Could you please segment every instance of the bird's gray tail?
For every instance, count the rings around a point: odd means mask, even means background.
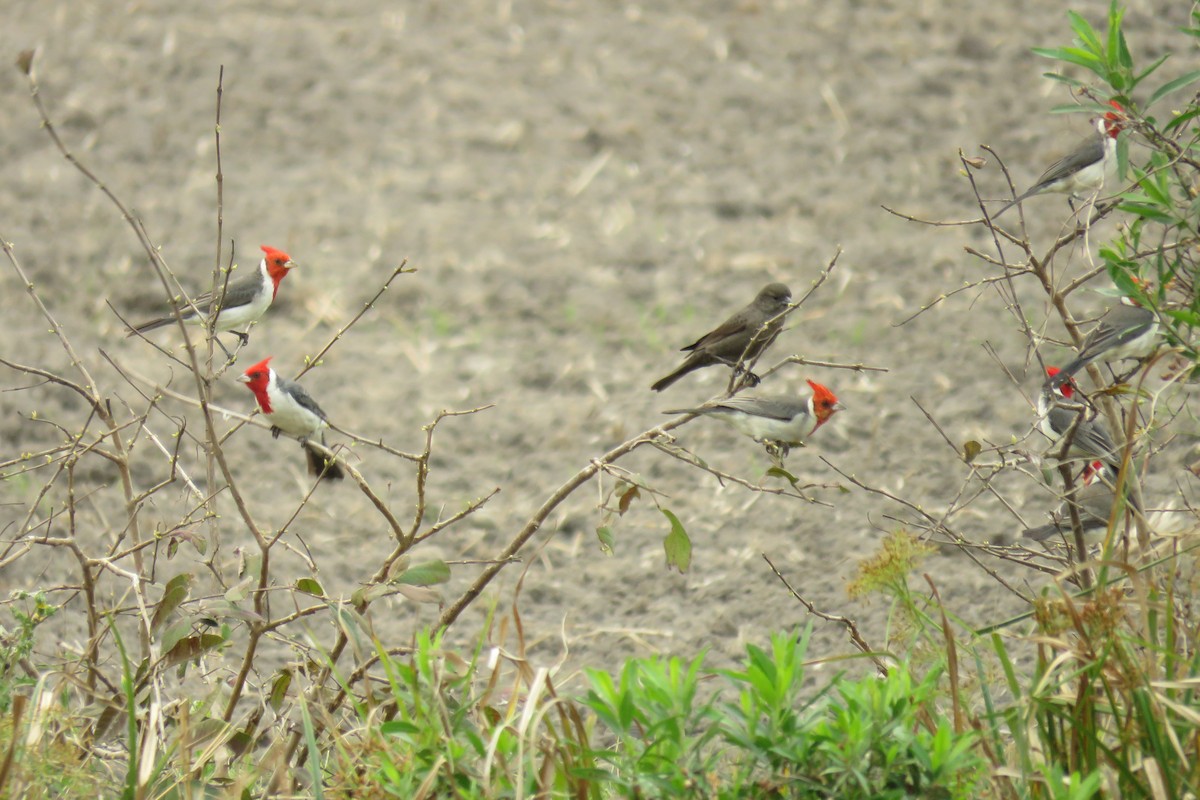
[[[1020,200],[1015,200],[1007,203],[995,213],[990,216],[993,221],[997,219],[1008,210],[1017,204]]]
[[[133,326],[127,334],[127,337],[131,337],[137,334],[143,333],[166,326],[175,321],[174,316],[164,317],[144,322]]]
[[[1027,529],[1022,533],[1023,537],[1039,541],[1044,541],[1062,530],[1060,526],[1053,524],[1048,524],[1043,526]]]

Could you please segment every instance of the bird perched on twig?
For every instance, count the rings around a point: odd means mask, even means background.
[[[277,438],[281,432],[300,439],[305,451],[310,474],[338,480],[344,478],[344,471],[338,463],[310,446],[310,439],[315,438],[324,446],[323,429],[328,426],[326,414],[307,391],[298,383],[280,377],[269,365],[271,356],[247,369],[237,380],[246,384],[254,396],[259,409],[272,426],[272,435]]]
[[[1032,196],[1048,192],[1066,194],[1072,209],[1074,199],[1085,199],[1097,195],[1107,181],[1115,177],[1117,165],[1116,144],[1126,118],[1124,107],[1113,99],[1110,103],[1114,110],[1092,120],[1094,131],[1076,145],[1067,155],[1050,165],[1033,185],[992,215],[992,219],[997,219],[1010,208]]]
[[[1025,530],[1023,536],[1041,542],[1056,534],[1068,534],[1071,530],[1069,505],[1074,505],[1079,518],[1082,531],[1088,533],[1098,530],[1107,530],[1115,499],[1113,488],[1106,481],[1106,470],[1101,461],[1093,461],[1085,467],[1077,482],[1061,503],[1051,514],[1052,523]]]
[[[1074,382],[1070,380],[1058,386],[1054,385],[1054,378],[1060,373],[1057,367],[1046,367],[1048,380],[1038,397],[1039,430],[1052,441],[1050,451],[1057,453],[1065,436],[1074,428],[1068,452],[1069,456],[1081,457],[1091,460],[1099,460],[1116,472],[1119,467],[1120,457],[1111,435],[1099,419],[1086,419],[1086,406],[1073,399],[1076,388]]]
[[[694,408],[669,410],[663,413],[710,415],[726,422],[745,435],[778,451],[784,457],[791,446],[800,446],[836,413],[846,408],[828,388],[812,380],[807,380],[813,392],[808,398],[785,396],[734,396],[718,402]]]
[[[1122,298],[1122,302],[1106,313],[1084,339],[1076,358],[1060,369],[1050,382],[1055,388],[1070,380],[1075,373],[1096,361],[1114,362],[1126,359],[1141,359],[1153,353],[1156,348],[1159,330],[1158,318],[1154,312],[1138,305],[1128,298]]]
[[[244,343],[248,340],[248,333],[236,329],[247,328],[262,317],[273,302],[283,279],[297,265],[287,253],[268,246],[261,246],[264,256],[254,273],[229,281],[217,306],[217,317],[214,328],[216,332],[230,331]],[[214,296],[210,291],[193,298],[191,304],[180,308],[180,316],[186,321],[205,323]],[[174,323],[176,318],[171,314],[135,325],[128,335],[143,333]]]
[[[654,391],[662,391],[690,372],[719,363],[732,366],[758,357],[777,337],[784,324],[783,312],[787,310],[791,301],[791,289],[780,283],[772,283],[763,288],[749,305],[739,311],[713,330],[680,350],[690,353],[680,367],[651,386]],[[758,383],[757,377],[747,371],[747,377],[753,385]]]

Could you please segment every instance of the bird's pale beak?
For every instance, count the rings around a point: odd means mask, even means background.
[[[250,377],[244,374],[237,377],[236,380],[243,383],[250,383]]]
[[[834,404],[831,411],[839,411],[847,409],[846,405],[839,401]]]
[[[298,268],[299,264],[290,258],[284,265],[285,268],[290,269]]]

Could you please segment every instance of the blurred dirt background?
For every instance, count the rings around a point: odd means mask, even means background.
[[[852,486],[819,459],[938,514],[960,491],[967,470],[911,398],[928,410],[952,442],[1010,443],[1030,432],[1036,372],[997,292],[981,286],[897,327],[936,296],[992,273],[963,246],[989,247],[980,228],[929,228],[888,215],[881,203],[930,220],[979,216],[956,154],[996,146],[1023,187],[1086,128],[1085,117],[1046,113],[1070,98],[1029,48],[1069,42],[1065,4],[1017,2],[477,2],[99,2],[7,0],[0,81],[0,230],[98,379],[135,406],[139,398],[100,356],[101,349],[138,372],[166,382],[172,369],[147,343],[126,338],[108,303],[133,318],[155,313],[166,303],[146,257],[113,207],[51,147],[13,59],[33,46],[44,98],[65,142],[137,214],[185,285],[204,289],[217,256],[213,132],[218,67],[225,65],[222,135],[225,231],[243,268],[257,263],[260,243],[286,249],[300,264],[241,357],[243,367],[271,354],[280,373],[293,376],[403,258],[414,267],[304,382],[339,424],[415,451],[439,409],[495,408],[441,424],[430,486],[431,514],[451,514],[497,487],[502,491],[477,515],[418,548],[414,558],[489,559],[558,486],[605,449],[664,420],[663,409],[696,404],[722,391],[728,372],[706,369],[657,396],[647,386],[678,363],[678,350],[775,280],[802,294],[839,248],[845,250],[830,280],[796,314],[763,365],[790,355],[887,368],[886,374],[787,366],[763,385],[766,391],[800,391],[809,377],[829,385],[850,408],[786,463],[804,481],[848,488],[811,490],[826,506],[752,493],[646,449],[620,463],[665,494],[657,501],[680,517],[696,545],[691,571],[682,575],[664,567],[665,519],[645,497],[615,526],[615,554],[600,552],[596,485],[577,492],[453,630],[459,641],[473,641],[492,600],[506,613],[526,566],[519,606],[535,663],[616,668],[628,654],[711,652],[710,664],[727,665],[747,644],[809,619],[763,562],[765,553],[817,607],[856,619],[872,644],[886,644],[887,603],[847,598],[856,565],[910,515],[900,505]],[[328,592],[347,597],[391,549],[385,527],[356,488],[322,488],[294,527],[295,547],[307,546]],[[299,448],[246,427],[226,447],[261,523],[275,528],[289,519],[307,487]],[[69,393],[6,370],[0,380],[0,441],[4,457],[57,443],[60,431],[32,416],[77,428],[87,413]],[[925,562],[948,605],[969,623],[996,622],[1026,607],[961,554],[948,549]],[[0,271],[5,357],[67,373],[67,360],[7,264]],[[677,431],[679,440],[716,468],[773,486],[763,449],[716,422],[701,419]],[[1184,45],[1188,3],[1129,1],[1126,32],[1140,64]],[[405,516],[413,503],[412,467],[368,448],[355,448],[358,467]],[[971,540],[1011,539],[1024,525],[993,498],[983,498],[951,522]],[[399,644],[437,617],[437,606],[389,599],[371,614],[387,641]],[[69,581],[68,562],[30,559],[0,575],[2,592]],[[1030,525],[1055,501],[1030,478],[1014,472],[998,486]],[[1034,240],[1045,246],[1068,218],[1065,201],[1053,196],[1026,204]],[[0,485],[4,522],[19,520],[41,483],[29,478]],[[851,652],[842,629],[818,622],[812,656]],[[39,650],[79,646],[80,627],[63,618],[39,640]],[[229,375],[215,390],[218,404],[248,412],[253,400]],[[1002,198],[1006,185],[992,163],[976,176],[988,197]],[[999,561],[992,565],[1018,588],[1038,584],[1036,574]],[[281,585],[309,574],[299,557],[274,562]],[[137,476],[148,485],[162,478],[163,460],[147,450]],[[1188,476],[1165,467],[1152,488],[1163,498]],[[442,595],[453,599],[479,568],[463,565]],[[89,492],[117,480],[100,466],[82,477]],[[224,530],[227,563],[242,544],[234,520]],[[1194,68],[1195,53],[1179,52],[1163,74]],[[172,493],[146,509],[151,523],[177,504]],[[1074,4],[1099,26],[1108,3]],[[1023,288],[1029,315],[1046,314],[1031,285]],[[160,579],[191,566],[181,557],[161,564]],[[1182,459],[1193,440],[1182,436],[1165,455]],[[178,333],[166,329],[154,341],[177,347]],[[114,534],[85,530],[97,548]],[[984,351],[990,343],[1018,384]],[[201,478],[196,447],[186,453]]]

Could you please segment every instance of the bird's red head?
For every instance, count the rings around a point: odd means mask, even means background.
[[[1106,112],[1103,116],[1106,132],[1111,138],[1116,138],[1123,128],[1125,123],[1128,119],[1128,112],[1117,100],[1110,100],[1109,105],[1115,110]]]
[[[1084,485],[1089,485],[1097,477],[1101,475],[1104,469],[1104,465],[1102,461],[1094,461],[1087,464],[1081,474],[1080,477]]]
[[[1063,397],[1069,399],[1073,396],[1075,389],[1074,379],[1070,379],[1058,388]],[[1046,368],[1046,374],[1048,378],[1052,378],[1058,374],[1061,370],[1057,367],[1050,366]]]
[[[267,389],[270,382],[271,372],[269,362],[273,358],[269,356],[260,362],[250,367],[237,379],[241,382],[245,383],[255,396],[260,409],[263,413],[268,414],[272,413]]]
[[[816,422],[813,428],[813,432],[828,420],[838,411],[844,408],[832,391],[823,385],[811,380],[806,380],[813,392],[811,399],[812,412]]]
[[[288,254],[277,249],[264,245],[260,247],[265,255],[263,260],[276,292],[281,281],[288,271],[297,266]]]

